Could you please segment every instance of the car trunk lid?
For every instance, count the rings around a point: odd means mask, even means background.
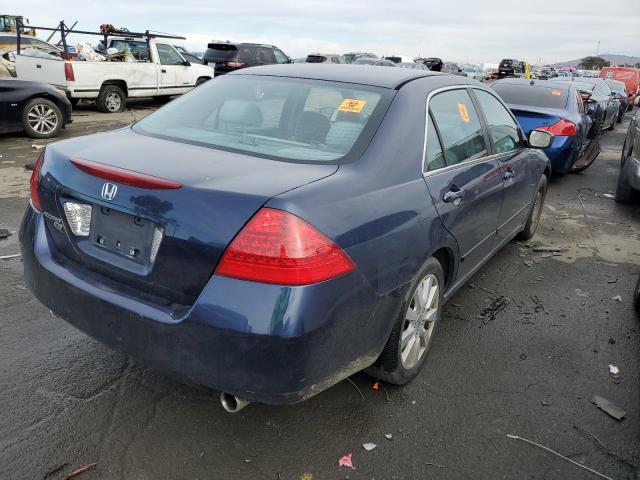
[[[288,163],[139,135],[128,128],[100,135],[58,142],[48,146],[41,179],[41,202],[56,253],[109,278],[126,290],[133,289],[153,297],[156,301],[191,305],[207,282],[226,247],[236,234],[264,203],[274,196],[333,174],[338,166]],[[70,220],[65,210],[65,203],[92,205],[89,236],[77,236],[72,233]],[[119,176],[127,172],[150,183],[136,183]],[[153,247],[159,240],[156,256],[152,258]],[[96,167],[97,171],[79,167],[87,165]]]
[[[509,107],[512,112],[516,115],[518,121],[523,128],[526,134],[528,135],[530,131],[539,127],[552,125],[562,118],[566,118],[566,112],[559,109],[534,107],[523,105],[514,105],[510,104]]]

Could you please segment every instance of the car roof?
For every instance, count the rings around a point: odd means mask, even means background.
[[[465,77],[457,76],[424,70],[419,70],[391,67],[381,67],[373,68],[368,65],[326,64],[321,65],[304,63],[267,65],[236,70],[226,75],[257,75],[311,79],[360,84],[393,89],[398,88],[408,82],[418,78],[442,75],[447,75],[464,84]]]
[[[214,48],[209,46],[212,45],[223,45],[244,46],[258,47],[275,48],[279,48],[273,45],[257,43],[237,42],[210,42],[207,44],[207,48]]]
[[[572,83],[567,81],[543,80],[537,81],[529,79],[513,78],[504,79],[498,80],[493,84],[498,85],[514,85],[518,86],[535,88],[537,87],[548,88],[552,88],[560,90],[570,90]]]

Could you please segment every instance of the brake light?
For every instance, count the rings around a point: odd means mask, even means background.
[[[70,63],[66,63],[65,61],[64,67],[64,71],[66,80],[69,81],[75,81],[75,78],[72,64]]]
[[[38,190],[40,178],[40,170],[43,162],[44,156],[44,150],[38,155],[30,180],[30,186],[31,202],[34,208],[39,211],[42,211]]]
[[[127,185],[139,188],[148,189],[177,189],[182,187],[180,183],[125,169],[100,163],[82,159],[71,159],[70,162],[79,169],[84,172],[97,177]]]
[[[226,64],[225,65],[230,68],[240,68],[244,66],[245,64],[245,62],[232,61],[228,61],[224,63]]]
[[[535,129],[540,130],[546,131],[550,133],[555,136],[572,136],[576,134],[576,125],[568,120],[562,119],[557,122],[551,125],[547,126],[540,126]]]
[[[240,279],[266,283],[286,285],[304,285],[331,279],[354,270],[357,266],[342,249],[311,225],[293,214],[284,211],[263,207],[243,228],[226,250],[216,269],[215,274]]]

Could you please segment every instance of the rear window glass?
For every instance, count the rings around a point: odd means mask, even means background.
[[[219,61],[217,62],[225,61],[234,60],[238,51],[235,45],[219,44],[209,44],[207,49],[204,55],[203,59],[207,61]]]
[[[534,87],[527,85],[511,85],[498,83],[491,86],[499,95],[505,103],[540,107],[545,108],[552,108],[563,109],[567,106],[568,91],[563,89],[538,86]]]
[[[174,101],[141,121],[133,127],[136,132],[177,141],[274,159],[307,162],[345,162],[361,156],[382,119],[393,94],[391,90],[334,82],[255,76],[234,76],[217,78]]]
[[[326,61],[326,57],[325,56],[315,55],[309,55],[308,57],[307,55],[306,62],[309,63],[322,63]]]
[[[509,59],[505,59],[501,61],[499,66],[502,67],[508,67],[513,66],[513,60]]]

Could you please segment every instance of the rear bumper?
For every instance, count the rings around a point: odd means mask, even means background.
[[[544,150],[551,163],[552,173],[567,173],[574,161],[576,160],[577,152],[574,152],[574,138],[567,136],[555,136],[552,145]]]
[[[184,381],[231,393],[247,400],[273,404],[292,404],[308,398],[373,363],[384,346],[392,325],[398,300],[397,292],[378,298],[358,270],[333,280],[305,287],[292,288],[246,282],[220,277],[212,277],[195,304],[182,318],[174,318],[150,305],[83,280],[81,270],[58,258],[51,248],[43,215],[28,206],[20,231],[20,239],[27,285],[40,301],[67,322],[104,343],[152,367],[174,374]]]

